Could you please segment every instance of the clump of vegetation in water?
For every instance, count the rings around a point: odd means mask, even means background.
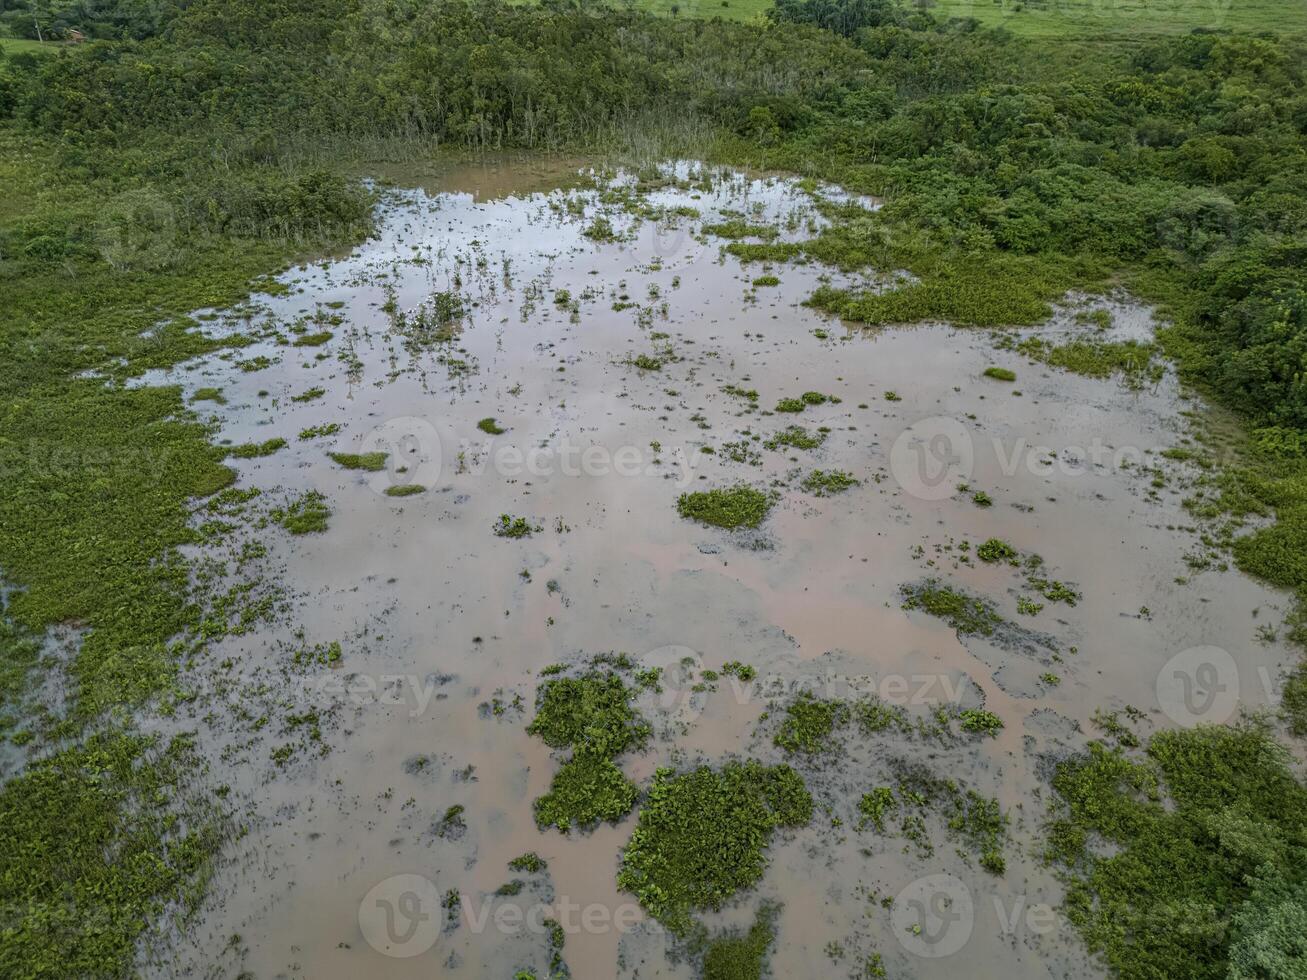
[[[987,367],[983,372],[984,376],[996,380],[1007,382],[1014,382],[1016,379],[1016,374],[1012,370],[995,366]]]
[[[903,586],[900,591],[904,598],[903,609],[919,609],[944,620],[960,634],[990,636],[1003,620],[992,605],[986,600],[959,591],[932,579],[920,584]]]
[[[659,768],[639,816],[639,822],[622,856],[618,887],[633,893],[649,913],[676,934],[684,934],[691,925],[690,913],[702,909],[718,910],[739,891],[757,884],[766,868],[765,851],[776,828],[805,826],[811,819],[814,805],[801,776],[786,765],[770,767],[751,761],[729,763],[719,770],[703,767],[680,774],[669,768]]]
[[[754,923],[747,932],[731,931],[712,939],[704,949],[701,974],[702,980],[760,980],[766,973],[767,955],[775,939],[776,934],[775,923],[781,909],[777,904],[765,901],[760,904]]]
[[[302,334],[293,341],[292,345],[298,347],[303,347],[320,346],[330,341],[333,337],[333,333],[329,331]]]
[[[777,276],[768,274],[768,275],[759,276],[752,280],[753,287],[770,287],[780,285],[780,280]]]
[[[284,506],[271,510],[271,517],[289,532],[295,534],[319,533],[327,530],[327,522],[330,512],[323,495],[316,491],[310,491]]]
[[[615,822],[631,810],[639,792],[612,760],[626,751],[644,747],[651,733],[650,727],[629,704],[634,694],[614,671],[593,670],[578,677],[551,677],[541,688],[537,700],[537,714],[526,730],[554,749],[572,748],[572,757],[556,772],[548,792],[534,802],[535,819],[540,828],[555,827],[566,833],[573,825],[585,829],[601,821]]]
[[[876,787],[870,792],[862,795],[858,807],[859,813],[861,818],[857,829],[861,830],[870,824],[880,833],[885,833],[885,818],[888,812],[896,808],[897,804],[891,787]]]
[[[984,491],[976,491],[971,494],[972,503],[979,507],[988,507],[992,506],[993,502],[992,498]]]
[[[660,371],[664,362],[660,358],[646,354],[641,354],[627,360],[628,364],[642,371]]]
[[[705,234],[712,235],[719,237],[736,239],[749,237],[774,238],[777,234],[777,230],[769,226],[750,224],[741,220],[733,220],[724,222],[704,225],[702,229]]]
[[[287,445],[286,439],[279,437],[274,437],[262,443],[248,443],[235,446],[228,451],[228,456],[245,459],[265,457],[273,454],[280,449]]]
[[[1212,725],[1153,734],[1142,756],[1093,741],[1085,754],[1060,762],[1051,781],[1057,795],[1046,831],[1048,858],[1061,866],[1069,884],[1064,909],[1092,952],[1102,955],[1113,972],[1130,979],[1178,974],[1198,980],[1249,980],[1293,977],[1302,961],[1304,927],[1307,923],[1307,789],[1293,774],[1291,758],[1261,722],[1242,722],[1233,726]],[[1202,923],[1202,954],[1196,956],[1194,928]]]
[[[976,548],[976,555],[980,560],[988,563],[1007,562],[1015,561],[1018,557],[1018,551],[1005,541],[995,538],[990,538]]]
[[[574,826],[584,830],[604,821],[615,823],[630,812],[638,796],[638,789],[610,759],[590,752],[579,752],[555,773],[548,792],[535,800],[533,807],[537,826],[542,830],[553,826],[565,834]]]
[[[678,498],[677,508],[681,517],[694,520],[704,524],[729,529],[742,527],[757,528],[766,517],[772,505],[771,497],[763,491],[742,484],[734,487],[688,493],[684,493]]]
[[[386,496],[400,498],[420,494],[425,492],[427,488],[423,485],[417,484],[399,484],[386,487],[384,491]]]
[[[618,236],[611,223],[606,217],[600,216],[595,218],[582,234],[586,237],[599,242],[613,242],[617,240]]]
[[[756,675],[756,670],[752,665],[746,664],[739,661],[730,661],[722,665],[720,673],[724,676],[736,676],[740,681],[748,682],[754,679]]]
[[[783,447],[808,450],[817,448],[822,445],[826,437],[824,432],[811,433],[807,430],[799,426],[790,426],[765,441],[764,446],[771,451]]]
[[[983,709],[964,709],[959,716],[959,724],[962,730],[973,733],[986,734],[994,737],[1004,726],[1002,719],[997,715]]]
[[[477,422],[477,428],[484,433],[491,435],[497,435],[505,433],[508,430],[499,427],[494,417],[486,417]]]
[[[844,471],[836,470],[831,471],[815,470],[804,477],[800,484],[804,491],[820,497],[833,495],[844,491],[858,485],[859,481],[850,474]]]
[[[308,441],[313,439],[332,435],[338,432],[340,428],[340,423],[325,423],[305,428],[300,431],[298,435],[299,440],[304,441]]]
[[[651,734],[649,727],[630,704],[633,694],[615,672],[595,670],[577,677],[559,677],[550,679],[542,685],[538,698],[536,717],[527,727],[527,733],[539,737],[553,749],[570,748],[612,758],[628,750],[642,748]]]
[[[336,452],[327,452],[328,457],[341,466],[347,469],[377,472],[385,468],[388,453],[382,452],[371,452],[360,454]]]
[[[513,539],[518,539],[527,537],[541,530],[541,526],[533,525],[525,518],[512,516],[508,514],[502,514],[499,519],[493,526],[493,531],[496,536]]]
[[[206,401],[210,401],[220,404],[227,404],[227,399],[223,393],[222,389],[214,387],[203,387],[196,390],[192,396],[192,402]]]
[[[734,397],[742,398],[752,403],[757,403],[759,396],[757,390],[753,389],[745,389],[739,386],[732,384],[728,384],[722,387],[723,392]]]
[[[847,723],[851,714],[847,705],[837,700],[824,700],[816,698],[808,692],[802,692],[787,706],[785,716],[773,738],[773,743],[789,752],[815,753],[834,748],[835,744],[831,738],[835,729]]]
[[[548,866],[547,861],[534,852],[528,852],[509,861],[508,866],[510,870],[534,874],[546,870]]]
[[[326,393],[324,388],[320,387],[312,387],[297,395],[291,397],[291,401],[298,403],[305,403],[319,399]]]

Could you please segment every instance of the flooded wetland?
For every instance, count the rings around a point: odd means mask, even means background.
[[[177,384],[232,452],[237,483],[196,506],[198,575],[238,598],[249,617],[183,670],[184,697],[154,723],[163,732],[195,729],[236,824],[193,925],[145,958],[152,976],[362,977],[729,977],[728,962],[764,960],[774,976],[1061,978],[1105,976],[1064,915],[1065,881],[1043,857],[1053,766],[1097,738],[1135,746],[1153,733],[1270,706],[1291,652],[1275,633],[1288,599],[1229,567],[1186,504],[1205,476],[1186,449],[1219,422],[1150,350],[1155,314],[1126,295],[1066,296],[1045,325],[997,331],[934,324],[866,329],[806,303],[820,289],[891,291],[911,278],[895,269],[845,271],[784,247],[813,238],[833,211],[879,206],[824,184],[678,162],[631,172],[568,162],[470,165],[421,180],[389,174],[375,236],[347,254],[291,268],[240,307],[196,312],[206,334],[249,341],[147,376],[145,384]],[[1097,372],[1068,371],[1067,349],[1109,342],[1139,359]]]

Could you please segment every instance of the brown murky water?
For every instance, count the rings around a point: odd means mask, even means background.
[[[790,180],[752,178],[679,164],[675,183],[638,197],[661,214],[637,219],[613,193],[629,176],[578,179],[573,165],[471,168],[389,196],[378,237],[342,259],[288,272],[288,291],[210,320],[214,331],[278,325],[284,340],[330,329],[322,347],[270,340],[151,379],[222,388],[221,435],[236,443],[287,438],[279,453],[232,463],[270,501],[320,490],[332,510],[326,533],[290,537],[273,528],[256,533],[270,553],[253,564],[291,597],[280,621],[222,641],[191,676],[201,695],[178,722],[199,729],[247,832],[228,847],[196,926],[143,958],[152,975],[337,978],[548,975],[542,908],[566,926],[564,957],[575,978],[693,976],[614,878],[636,815],[587,835],[536,831],[531,809],[558,764],[525,730],[542,666],[622,650],[644,665],[752,663],[760,679],[750,686],[723,677],[711,691],[675,684],[638,702],[663,737],[621,764],[643,786],[657,767],[748,756],[777,761],[770,696],[801,687],[844,698],[872,690],[923,718],[939,703],[983,704],[1006,722],[997,739],[859,738],[828,757],[798,761],[819,804],[812,826],[775,839],[765,880],[708,925],[747,924],[762,897],[782,901],[773,976],[852,975],[876,951],[892,976],[1066,977],[1100,975],[1055,911],[1060,888],[1040,864],[1034,843],[1048,794],[1040,761],[1084,745],[1096,707],[1142,709],[1142,728],[1224,718],[1233,704],[1266,705],[1288,652],[1254,633],[1284,600],[1234,572],[1190,573],[1180,463],[1162,490],[1150,486],[1157,453],[1183,437],[1185,405],[1171,376],[1144,392],[1049,370],[994,348],[987,334],[930,326],[869,332],[833,323],[799,304],[831,272],[814,265],[777,265],[778,286],[751,285],[763,266],[743,267],[699,227],[731,216],[780,227],[782,240],[801,240],[822,224],[811,193]],[[1013,822],[1006,874],[995,878],[962,857],[937,825],[933,855],[855,826],[858,795],[886,782],[894,759],[915,761],[1001,802]],[[934,575],[986,596],[1026,632],[988,642],[902,607],[899,587]],[[778,503],[760,532],[739,536],[679,519],[678,494],[742,481],[778,490]],[[1018,614],[1018,571],[956,559],[990,536],[1044,557],[1043,575],[1075,585],[1082,600]],[[861,483],[829,498],[802,492],[799,479],[814,468],[849,470]],[[830,431],[818,450],[765,449],[765,439],[792,423]],[[1123,300],[1103,301],[1121,335],[1147,335],[1150,313]],[[341,468],[326,453],[390,450],[392,466],[378,474]],[[461,295],[466,311],[452,340],[433,327],[441,292]],[[793,415],[769,412],[777,401],[812,390],[839,398]],[[340,642],[337,666],[294,665],[294,650]],[[526,517],[541,530],[517,541],[491,533],[501,514]],[[549,860],[548,876],[511,873],[506,861],[529,850]],[[464,900],[451,929],[437,899],[456,887]],[[1198,699],[1177,700],[1178,670],[1198,677]],[[1070,301],[1046,329],[1070,331],[1079,304]],[[458,804],[466,827],[437,832],[442,813]],[[982,377],[990,364],[1015,369],[1015,385]],[[316,710],[320,741],[289,719]],[[492,896],[515,876],[529,883],[517,897]],[[602,214],[618,240],[586,237]],[[300,439],[301,429],[336,422],[334,435]],[[961,481],[993,498],[986,508],[955,488]],[[384,490],[413,482],[427,491],[395,498]],[[631,365],[640,354],[662,358],[660,371]],[[276,362],[258,371],[236,365],[262,355]],[[757,390],[757,407],[723,387]],[[505,432],[488,435],[476,423],[491,416]]]

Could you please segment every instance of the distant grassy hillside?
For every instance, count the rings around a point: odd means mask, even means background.
[[[938,17],[973,17],[989,27],[1002,26],[1016,34],[1028,36],[1075,36],[1186,33],[1196,28],[1215,30],[1272,31],[1284,34],[1307,32],[1307,0],[927,0],[927,8]],[[746,20],[763,16],[772,5],[771,0],[632,0],[618,4],[669,16]]]
[[[37,41],[4,37],[0,36],[0,49],[9,54],[29,52],[55,51],[60,45],[52,42],[43,44]]]

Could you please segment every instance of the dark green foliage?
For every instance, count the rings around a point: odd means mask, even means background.
[[[1002,539],[990,538],[976,548],[976,556],[984,562],[995,563],[1002,561],[1010,562],[1017,558],[1018,551]]]
[[[770,496],[762,491],[742,484],[730,488],[681,494],[677,504],[679,516],[710,525],[730,529],[741,527],[757,528],[766,517],[772,503]]]
[[[767,953],[775,939],[775,922],[780,910],[776,904],[764,902],[760,906],[754,923],[746,933],[731,932],[713,939],[708,945],[703,958],[702,980],[761,980],[765,972]]]
[[[1000,381],[1011,382],[1016,381],[1016,373],[1010,370],[998,367],[992,366],[985,369],[984,376]]]
[[[426,487],[419,484],[401,484],[386,487],[384,492],[386,496],[400,498],[420,494],[426,492]]]
[[[499,427],[494,417],[488,417],[480,420],[477,424],[477,428],[483,432],[492,435],[497,435],[502,434],[508,430]]]
[[[502,538],[517,539],[527,537],[540,530],[540,527],[532,525],[526,518],[513,516],[508,514],[502,514],[499,520],[492,527],[494,534]]]
[[[1285,680],[1281,694],[1281,712],[1288,724],[1290,732],[1297,738],[1307,738],[1307,661],[1298,664]]]
[[[1183,974],[1195,978],[1293,977],[1301,961],[1302,934],[1292,924],[1304,922],[1304,885],[1307,874],[1307,790],[1292,776],[1286,751],[1259,724],[1247,723],[1232,727],[1210,726],[1158,733],[1149,740],[1146,757],[1136,759],[1093,742],[1088,754],[1060,763],[1052,781],[1060,800],[1049,828],[1049,853],[1072,877],[1065,909],[1093,952],[1101,953],[1115,972],[1127,979]],[[1113,846],[1111,853],[1098,846],[1100,840]]]
[[[534,874],[546,870],[548,866],[546,861],[534,852],[528,852],[508,862],[509,869],[515,871],[521,871]]]
[[[527,728],[528,733],[539,737],[552,748],[572,748],[578,751],[610,758],[629,750],[642,748],[650,735],[649,727],[629,703],[633,693],[616,673],[595,670],[578,677],[561,677],[548,680],[542,686],[537,699],[537,714]]]
[[[549,791],[534,801],[535,820],[540,829],[555,827],[566,834],[573,825],[586,830],[601,821],[617,822],[631,810],[638,795],[637,788],[610,759],[591,753],[578,753],[558,770],[551,783]]]
[[[765,850],[776,827],[801,827],[811,820],[813,804],[801,777],[787,766],[768,767],[753,761],[729,763],[718,772],[704,766],[684,774],[660,767],[639,816],[639,822],[623,854],[618,886],[634,894],[647,911],[674,932],[683,933],[690,927],[690,912],[699,909],[718,909],[736,893],[757,883],[766,868]]]

